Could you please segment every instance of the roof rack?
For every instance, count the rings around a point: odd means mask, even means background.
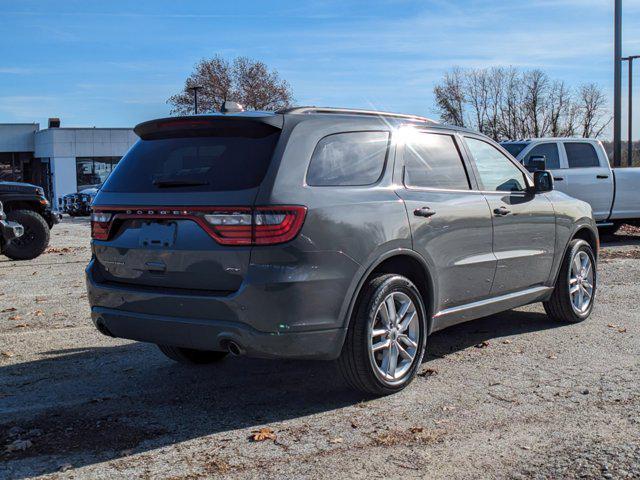
[[[439,123],[434,120],[424,117],[415,115],[403,114],[375,110],[355,109],[327,107],[302,106],[300,107],[293,107],[279,110],[275,113],[282,114],[310,114],[314,113],[323,114],[336,114],[357,115],[379,117],[389,117],[436,124]]]

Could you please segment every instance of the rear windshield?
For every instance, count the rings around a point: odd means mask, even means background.
[[[510,153],[513,157],[517,157],[520,152],[529,144],[527,143],[501,143],[501,146]]]
[[[257,135],[252,131],[250,136],[208,136],[184,138],[164,138],[148,140],[140,140],[123,158],[105,183],[102,190],[112,192],[123,192],[196,191],[218,191],[250,189],[258,186],[263,180],[279,137],[279,132],[271,131]]]

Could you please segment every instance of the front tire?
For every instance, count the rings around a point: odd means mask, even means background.
[[[50,236],[50,229],[44,218],[36,212],[31,210],[14,210],[7,213],[7,219],[21,224],[24,228],[24,233],[21,237],[14,239],[8,243],[3,253],[8,257],[14,260],[29,260],[37,257],[42,254],[49,244]]]
[[[192,365],[202,365],[214,363],[221,361],[227,356],[227,352],[221,351],[206,351],[186,348],[166,345],[158,345],[160,351],[166,355],[170,359],[183,364]]]
[[[359,304],[351,320],[341,355],[338,360],[340,372],[350,386],[362,392],[379,396],[395,393],[405,388],[414,378],[423,358],[426,346],[427,328],[427,316],[420,292],[410,280],[400,275],[386,274],[374,278],[365,285]]]
[[[589,317],[593,308],[597,284],[596,260],[590,245],[582,239],[575,239],[570,242],[551,297],[548,301],[543,303],[545,310],[549,317],[562,322],[571,323],[578,323]]]

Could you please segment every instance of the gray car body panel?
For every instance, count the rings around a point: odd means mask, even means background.
[[[218,245],[192,222],[177,222],[181,238],[171,248],[152,251],[137,244],[141,234],[132,228],[107,241],[92,240],[93,257],[86,273],[93,320],[104,332],[120,337],[201,349],[220,350],[224,340],[235,340],[251,356],[331,359],[339,356],[356,300],[369,275],[379,265],[393,256],[409,256],[422,265],[429,284],[426,301],[432,332],[456,323],[548,298],[568,241],[582,227],[597,235],[589,206],[558,192],[525,195],[522,217],[528,221],[504,227],[504,231],[520,230],[529,240],[520,240],[512,231],[496,256],[495,226],[490,197],[498,195],[479,191],[472,160],[464,147],[464,135],[478,136],[473,132],[403,119],[339,114],[289,114],[255,117],[283,128],[264,180],[258,188],[237,192],[223,192],[123,194],[100,190],[93,206],[242,205],[305,205],[308,209],[303,228],[295,239],[283,245],[244,247]],[[391,142],[383,173],[377,184],[360,187],[310,187],[304,180],[316,143],[329,134],[355,131],[391,131]],[[402,183],[402,146],[396,144],[396,128],[405,125],[448,133],[459,140],[473,189],[458,192],[406,189]],[[153,272],[140,272],[148,263],[160,262],[175,275],[170,282]],[[411,212],[424,204],[432,204],[439,214],[430,219],[417,219]],[[509,283],[518,283],[517,288],[504,288]]]

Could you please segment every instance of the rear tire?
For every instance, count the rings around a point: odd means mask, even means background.
[[[574,239],[570,243],[559,273],[552,295],[549,301],[542,303],[548,316],[558,321],[569,323],[578,323],[588,318],[593,308],[597,284],[596,260],[590,245],[582,239]],[[576,294],[571,292],[577,288]],[[578,268],[578,261],[582,266]]]
[[[24,232],[23,236],[13,240],[7,244],[3,253],[8,257],[14,260],[29,260],[37,257],[42,254],[49,244],[50,236],[50,230],[48,225],[42,216],[36,212],[31,210],[14,210],[7,213],[7,219],[21,224],[24,228]]]
[[[427,328],[426,310],[420,292],[410,280],[402,276],[394,274],[385,274],[374,278],[365,285],[359,300],[359,305],[352,316],[341,355],[337,361],[340,372],[348,384],[353,388],[365,393],[381,396],[395,393],[405,388],[414,378],[423,358],[426,346]]]
[[[221,361],[226,357],[228,352],[218,351],[206,351],[166,345],[158,345],[160,351],[166,355],[170,359],[183,364],[194,365],[201,365],[215,363]]]

